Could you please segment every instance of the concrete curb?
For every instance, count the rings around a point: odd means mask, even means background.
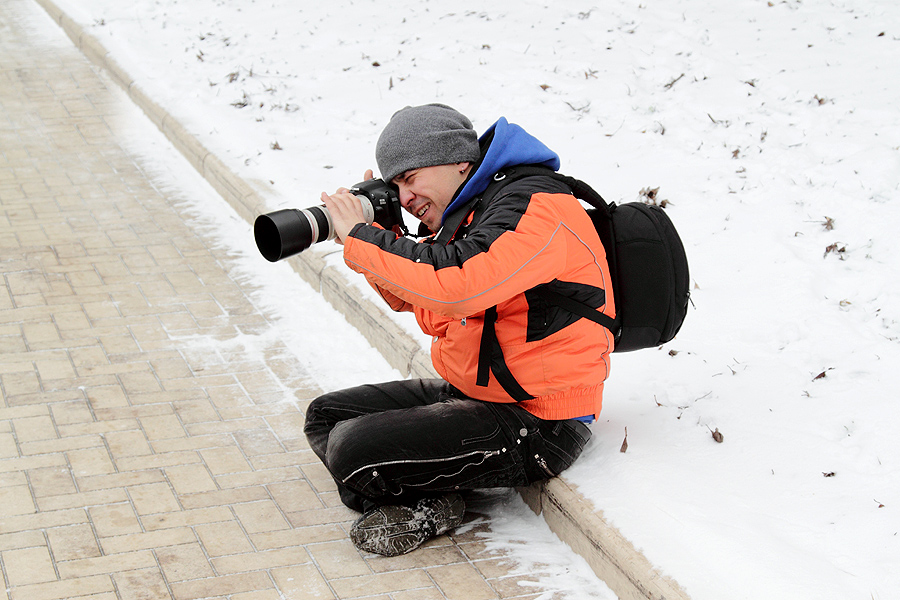
[[[623,600],[689,600],[687,593],[673,580],[664,576],[585,498],[561,477],[520,489],[521,496],[535,512],[542,515],[555,534],[586,559],[597,575]],[[163,108],[150,98],[96,38],[85,31],[50,0],[36,0],[88,59],[106,71],[196,169],[239,214],[251,224],[259,214],[270,210],[252,186],[236,175]],[[309,250],[288,261],[296,272],[316,289],[357,328],[385,357],[392,366],[408,377],[437,378],[428,354],[417,341],[389,318],[382,307],[365,298],[338,269],[327,265],[321,254]]]

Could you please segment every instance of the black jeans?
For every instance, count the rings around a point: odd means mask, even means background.
[[[312,402],[307,412],[305,433],[312,449],[323,462],[337,483],[341,499],[348,507],[363,512],[376,506],[388,504],[411,504],[420,498],[445,492],[480,488],[521,486],[557,475],[573,463],[592,434],[586,424],[574,420],[547,421],[537,418],[515,404],[490,403],[468,398],[443,380],[405,380],[357,387],[323,395]]]

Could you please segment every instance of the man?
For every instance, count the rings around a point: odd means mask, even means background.
[[[363,386],[324,395],[310,404],[305,430],[310,445],[334,477],[344,504],[363,513],[349,534],[359,549],[390,556],[405,553],[461,523],[465,509],[461,491],[479,488],[521,486],[559,474],[577,458],[590,436],[589,424],[599,412],[613,339],[608,330],[543,300],[536,291],[544,288],[578,300],[610,316],[615,315],[607,259],[590,218],[565,185],[548,175],[559,167],[559,157],[527,132],[501,118],[479,140],[468,118],[446,105],[434,104],[402,109],[394,115],[376,143],[376,159],[383,179],[397,187],[401,204],[434,234],[420,244],[374,225],[365,225],[358,198],[343,189],[321,196],[332,217],[338,241],[344,245],[344,262],[367,279],[395,311],[414,311],[422,330],[433,336],[432,363],[442,379],[403,381]],[[520,165],[543,165],[547,174],[530,174],[505,185],[504,178]]]

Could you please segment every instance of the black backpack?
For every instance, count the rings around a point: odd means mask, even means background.
[[[534,290],[548,302],[583,317],[593,320],[611,331],[615,338],[614,352],[623,352],[659,346],[673,339],[680,329],[685,318],[690,297],[688,264],[684,247],[671,219],[661,207],[637,202],[620,204],[608,203],[592,188],[582,181],[555,172],[545,167],[525,165],[505,170],[501,179],[492,183],[481,197],[484,205],[506,184],[521,178],[534,175],[549,176],[561,181],[573,190],[575,197],[591,205],[588,211],[606,252],[610,270],[617,317],[613,319],[584,304],[541,287]]]

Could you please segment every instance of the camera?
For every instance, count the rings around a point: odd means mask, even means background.
[[[254,222],[254,235],[259,251],[268,261],[273,262],[286,258],[309,248],[313,244],[334,238],[334,230],[330,214],[324,205],[302,209],[284,209],[259,216]],[[359,198],[367,224],[377,223],[388,230],[398,225],[406,234],[397,190],[380,179],[373,179],[356,184],[349,191]]]

